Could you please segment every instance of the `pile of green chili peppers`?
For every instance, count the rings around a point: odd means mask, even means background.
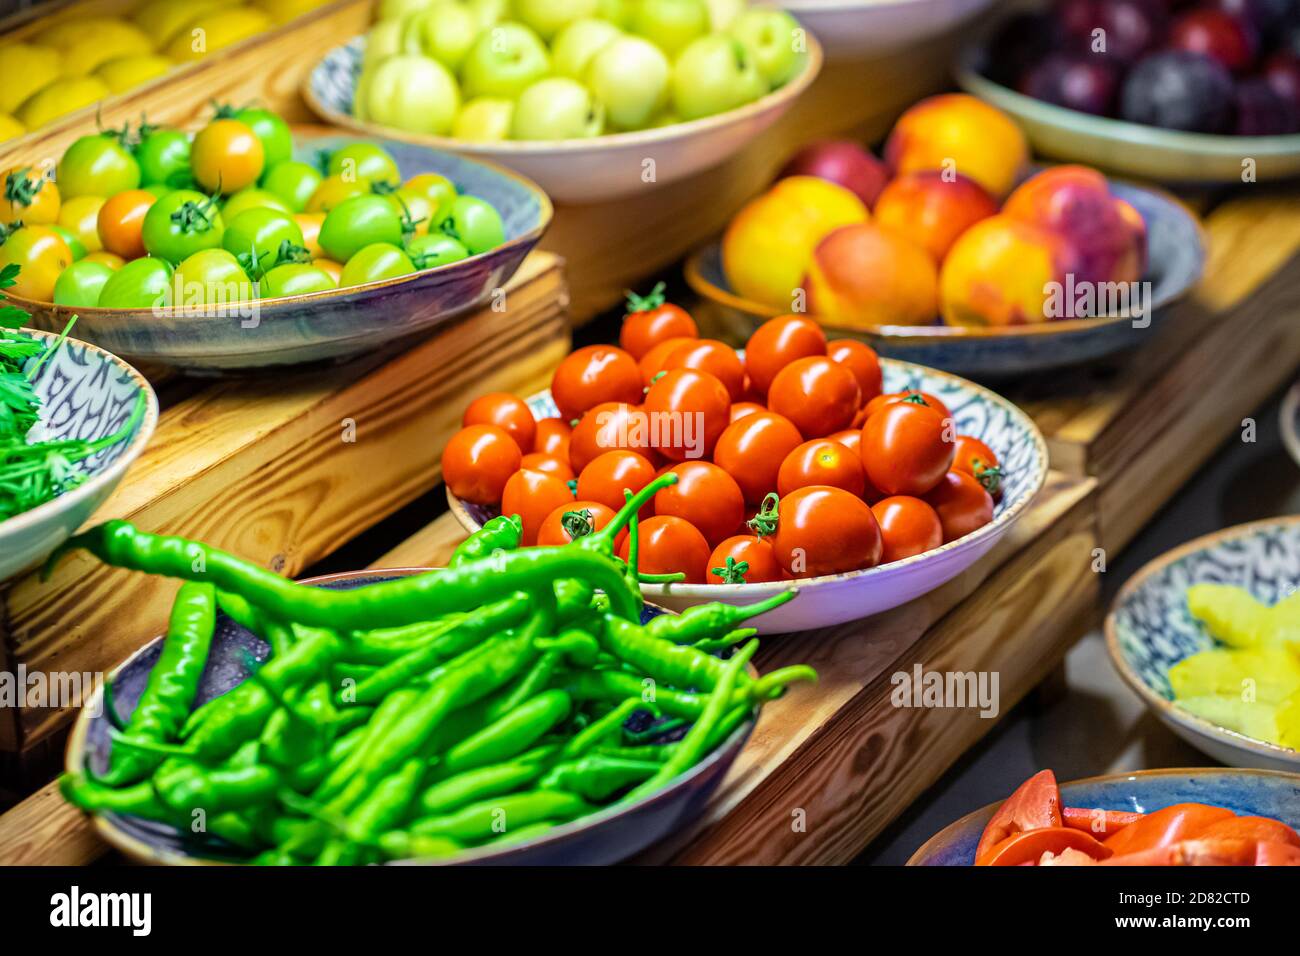
[[[522,548],[519,518],[497,517],[461,544],[445,569],[344,590],[301,585],[200,543],[143,533],[123,521],[108,522],[70,540],[59,553],[82,548],[115,566],[182,579],[160,656],[129,719],[120,719],[107,684],[104,709],[113,726],[109,769],[63,776],[62,793],[83,810],[136,816],[216,839],[222,856],[262,864],[365,864],[397,859],[446,859],[473,848],[524,841],[612,804],[636,800],[667,785],[721,745],[791,683],[816,679],[812,669],[796,665],[756,678],[746,667],[758,644],[743,622],[792,598],[793,590],[746,607],[710,603],[641,623],[643,606],[636,567],[636,511],[677,476],[667,473],[636,495],[607,527],[560,547]],[[271,649],[265,662],[248,661],[251,675],[229,692],[194,707],[220,611],[263,638]],[[614,540],[626,526],[632,538],[629,562],[614,557]]]

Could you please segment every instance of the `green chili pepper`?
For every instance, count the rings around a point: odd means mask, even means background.
[[[379,848],[389,860],[424,859],[440,859],[454,856],[463,851],[463,846],[455,841],[444,837],[425,836],[398,831],[393,831],[382,836],[378,842]]]
[[[324,801],[336,795],[360,769],[370,752],[377,748],[406,711],[419,699],[421,692],[414,688],[402,688],[388,695],[376,708],[369,722],[361,729],[361,742],[333,768],[313,795],[317,800]]]
[[[449,775],[506,760],[523,752],[569,715],[572,703],[568,694],[561,690],[551,690],[543,693],[527,701],[448,750],[442,759],[440,769]]]
[[[631,715],[639,710],[653,710],[653,707],[637,697],[625,700],[571,738],[562,748],[561,757],[565,759],[571,759],[582,755],[615,734],[621,734],[622,726]]]
[[[418,802],[421,815],[438,815],[445,814],[471,803],[512,792],[540,777],[545,769],[545,759],[556,751],[554,747],[542,747],[503,763],[480,767],[453,776],[432,785],[420,797]]]
[[[652,635],[640,626],[607,613],[600,639],[605,649],[640,672],[660,682],[679,688],[696,688],[711,690],[717,683],[726,665],[722,660],[686,645],[680,645]]]
[[[210,817],[226,812],[270,802],[281,785],[281,774],[273,768],[263,765],[245,767],[208,769],[187,761],[169,761],[153,777],[153,786],[162,802],[178,813],[187,813],[200,808]]]
[[[686,609],[677,615],[660,615],[646,624],[645,629],[650,635],[679,644],[692,644],[699,640],[714,637],[732,630],[745,621],[787,603],[797,595],[797,589],[790,589],[759,602],[747,605],[734,605],[717,602],[697,605]]]
[[[477,802],[447,815],[425,817],[415,822],[409,829],[412,834],[447,837],[462,843],[480,843],[502,834],[540,822],[573,819],[596,809],[577,795],[561,791],[534,790],[510,794]]]
[[[553,789],[571,792],[592,801],[601,802],[626,787],[654,777],[661,765],[655,760],[638,760],[595,754],[590,754],[578,759],[559,763],[544,776],[539,785],[542,789]]]
[[[161,822],[172,822],[177,815],[159,800],[157,793],[149,781],[120,788],[114,788],[97,783],[80,774],[65,774],[59,778],[60,791],[67,801],[88,812],[112,812],[130,815]]]
[[[510,551],[518,549],[522,541],[522,521],[518,515],[501,515],[488,521],[477,531],[472,534],[454,550],[448,562],[448,567],[454,568],[466,563],[486,557],[497,551]]]
[[[531,668],[505,692],[488,700],[481,716],[484,721],[490,722],[499,719],[544,690],[554,674],[557,667],[563,659],[562,653],[552,648],[543,652]],[[537,641],[534,646],[540,646],[543,642]]]

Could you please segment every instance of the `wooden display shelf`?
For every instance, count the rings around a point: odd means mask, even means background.
[[[1058,664],[1095,615],[1100,583],[1090,564],[1096,541],[1093,516],[1094,482],[1052,473],[1044,490],[1002,542],[975,566],[943,587],[897,610],[839,627],[766,640],[757,664],[764,670],[799,662],[812,664],[821,675],[817,686],[800,686],[766,708],[756,732],[697,824],[647,854],[645,862],[722,863],[823,863],[848,861],[995,723],[971,709],[899,709],[891,706],[892,675],[920,664],[925,671],[987,671],[999,674],[998,717],[1004,714]],[[86,865],[108,852],[84,814],[64,802],[51,783],[0,817],[0,865]],[[448,513],[373,562],[376,568],[441,565],[466,534]],[[799,810],[807,824],[803,833],[790,828]]]
[[[164,409],[152,442],[93,520],[124,518],[147,530],[201,539],[292,576],[439,483],[441,447],[459,425],[461,411],[471,398],[491,389],[528,393],[542,387],[569,346],[562,262],[549,253],[533,253],[506,287],[503,311],[486,308],[440,329],[419,343],[342,365],[263,377],[204,380],[172,377],[160,389]],[[0,670],[104,673],[162,629],[174,583],[113,569],[82,555],[71,555],[47,584],[30,575],[0,586]],[[0,709],[0,751],[27,751],[69,722],[71,709]]]

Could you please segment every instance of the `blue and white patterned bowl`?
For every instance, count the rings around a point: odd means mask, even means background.
[[[992,522],[970,534],[924,554],[861,571],[780,582],[745,584],[689,584],[641,585],[647,600],[677,611],[712,600],[741,605],[757,602],[796,585],[800,593],[794,600],[747,623],[767,634],[800,631],[844,623],[897,607],[944,584],[983,556],[1025,511],[1046,480],[1049,458],[1044,440],[1033,421],[1012,403],[987,389],[956,376],[904,362],[886,359],[881,362],[885,392],[917,390],[932,394],[950,408],[958,433],[980,438],[996,454],[1006,473]],[[499,511],[461,501],[447,490],[449,505],[463,527],[471,533]],[[548,390],[528,399],[536,419],[559,415]]]
[[[1261,521],[1230,528],[1189,542],[1150,562],[1134,575],[1117,595],[1105,623],[1107,650],[1119,674],[1175,734],[1215,759],[1229,765],[1300,771],[1300,752],[1248,737],[1182,710],[1174,699],[1167,674],[1171,665],[1216,644],[1204,626],[1191,615],[1185,596],[1190,584],[1221,583],[1244,587],[1263,603],[1272,605],[1300,587],[1300,516]]]
[[[1011,376],[1089,362],[1148,342],[1168,307],[1183,297],[1199,280],[1205,266],[1206,246],[1200,225],[1171,195],[1119,182],[1111,182],[1112,193],[1133,205],[1145,220],[1148,236],[1148,268],[1143,280],[1151,283],[1150,315],[1142,326],[1125,316],[1069,319],[1029,325],[980,328],[938,324],[919,326],[877,326],[860,329],[826,327],[829,338],[859,338],[883,355],[975,377]],[[685,278],[695,292],[710,302],[726,326],[726,333],[714,337],[747,339],[756,327],[780,311],[734,293],[722,267],[721,241],[715,241],[697,251],[686,261]]]
[[[117,357],[94,346],[69,338],[40,369],[33,385],[42,402],[38,420],[28,440],[76,439],[95,440],[116,432],[129,419],[141,392],[145,397],[145,412],[132,434],[80,464],[88,477],[81,485],[56,498],[0,523],[0,582],[41,562],[91,516],[110,494],[148,442],[158,421],[158,403],[152,388],[140,373]],[[25,332],[53,345],[58,335],[26,328]]]
[[[403,178],[429,171],[447,176],[461,192],[482,198],[499,210],[507,239],[501,246],[457,262],[403,276],[340,289],[233,305],[214,315],[183,309],[78,309],[77,334],[117,354],[192,370],[227,370],[272,367],[342,359],[425,333],[479,306],[508,281],[551,223],[551,202],[537,186],[507,169],[403,142],[370,139],[393,154]],[[32,314],[34,324],[52,331],[64,327],[73,309],[9,297]],[[295,154],[300,159],[310,161],[319,150],[336,150],[359,137],[331,135],[296,139]]]
[[[1284,446],[1296,464],[1300,466],[1300,382],[1296,382],[1291,388],[1283,400],[1280,411],[1280,431]]]
[[[1228,770],[1213,768],[1151,770],[1089,778],[1060,784],[1063,804],[1074,807],[1147,813],[1180,803],[1197,802],[1224,807],[1239,814],[1274,818],[1294,828],[1300,828],[1300,775],[1262,770]],[[908,862],[909,866],[973,866],[975,851],[984,829],[1003,801],[979,809],[951,824],[922,845]]]

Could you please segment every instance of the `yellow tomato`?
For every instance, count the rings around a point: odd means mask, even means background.
[[[11,168],[0,173],[0,224],[9,224],[20,221],[28,225],[56,223],[60,210],[60,194],[57,186],[52,179],[47,178],[35,167],[25,166]]]
[[[114,270],[120,269],[125,264],[126,260],[115,254],[102,249],[87,254],[81,261],[97,262],[106,266]]]
[[[159,48],[165,47],[192,21],[203,15],[215,10],[236,5],[237,0],[149,0],[135,10],[132,15],[133,21],[155,39]]]
[[[335,281],[336,285],[340,283],[343,267],[341,264],[334,260],[323,258],[318,258],[313,260],[312,264],[328,274]]]
[[[105,200],[101,197],[82,195],[68,199],[62,203],[58,216],[57,223],[71,232],[90,253],[100,250],[102,246],[97,229],[98,214]]]
[[[95,71],[95,75],[103,81],[113,93],[120,93],[166,73],[176,65],[162,54],[147,54],[123,56],[105,62]]]
[[[340,175],[332,175],[323,179],[308,201],[305,211],[327,213],[336,205],[344,200],[352,197],[366,194],[370,192],[369,184],[354,178],[349,180],[345,179]]]
[[[231,119],[219,119],[210,123],[195,135],[191,152],[191,165],[196,181],[207,191],[219,190],[228,195],[238,191],[257,181],[263,170],[265,157],[262,143],[247,124]]]
[[[303,234],[304,246],[313,258],[322,255],[322,250],[319,244],[319,234],[325,217],[324,213],[305,213],[294,214],[293,218]]]
[[[142,237],[143,221],[149,209],[157,199],[152,193],[138,189],[121,192],[108,199],[101,208],[97,220],[98,235],[104,248],[126,259],[136,259],[147,255]]]
[[[64,48],[63,74],[70,77],[91,75],[103,63],[126,56],[140,56],[153,53],[153,44],[145,33],[133,25],[121,23],[106,34],[88,33]]]
[[[183,61],[198,60],[209,54],[272,28],[274,24],[269,15],[260,9],[248,5],[219,9],[203,14],[188,22],[163,51],[174,60]]]
[[[0,54],[0,111],[12,113],[30,96],[60,77],[62,66],[62,56],[56,48],[16,43],[5,46]]]
[[[26,128],[19,121],[9,114],[0,112],[0,143],[22,135],[26,132]]]
[[[60,78],[28,98],[18,110],[17,117],[28,129],[35,129],[45,125],[61,116],[89,106],[111,95],[111,91],[103,81],[95,77]]]
[[[9,235],[0,247],[0,267],[15,264],[21,268],[10,290],[14,295],[41,302],[52,302],[54,285],[59,275],[73,260],[72,252],[64,239],[48,226],[35,225],[21,227]]]

